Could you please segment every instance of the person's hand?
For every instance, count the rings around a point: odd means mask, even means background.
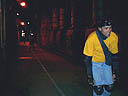
[[[113,80],[114,82],[119,81],[119,77],[118,74],[114,73],[113,72],[112,78],[113,76]]]
[[[116,74],[113,74],[112,77],[112,78],[115,83],[116,79]]]
[[[88,81],[89,85],[93,86],[94,84],[94,80],[92,76],[88,75]]]

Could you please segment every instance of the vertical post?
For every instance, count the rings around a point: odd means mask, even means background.
[[[5,47],[4,43],[5,39],[5,1],[7,0],[0,0],[0,78],[1,76],[0,81],[0,86],[1,84],[0,88],[4,90],[4,89],[6,86],[6,60]],[[0,90],[1,93],[3,91],[1,90]]]
[[[61,31],[60,39],[60,43],[61,47],[62,48],[66,49],[67,44],[66,41],[67,37],[66,36],[67,31],[70,27],[71,23],[71,14],[70,16],[71,13],[70,0],[69,1],[67,0],[65,1],[64,12],[64,16],[63,20],[64,24],[63,22],[64,26],[63,24],[64,27]]]
[[[97,2],[95,2],[96,6],[95,5],[96,13],[96,19],[97,19],[103,16],[103,0],[97,0]]]
[[[0,49],[2,46],[2,4],[1,0],[0,1]]]
[[[92,22],[93,24],[91,25],[95,25],[96,21],[95,23],[95,0],[92,0]]]
[[[5,42],[6,38],[5,25],[5,11],[6,3],[5,5],[6,0],[0,0],[0,47],[1,53],[0,54],[2,55],[2,59],[4,63],[6,61],[5,52]]]
[[[4,42],[6,37],[5,30],[5,1],[7,0],[0,0],[0,47],[3,48],[4,48]]]

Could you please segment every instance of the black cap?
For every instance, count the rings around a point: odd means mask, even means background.
[[[107,18],[104,18],[100,20],[97,22],[97,27],[110,26],[112,26],[112,20]]]

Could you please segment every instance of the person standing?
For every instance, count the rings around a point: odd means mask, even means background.
[[[110,96],[112,92],[113,86],[115,81],[119,79],[119,59],[118,42],[118,37],[115,32],[112,32],[112,22],[110,19],[106,18],[103,18],[98,22],[96,31],[92,32],[88,37],[85,43],[83,51],[84,57],[85,55],[84,61],[86,65],[87,70],[88,82],[93,88],[93,96]]]

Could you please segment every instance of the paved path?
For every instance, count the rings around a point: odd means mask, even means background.
[[[19,78],[20,80],[19,85],[26,89],[26,94],[27,92],[28,96],[85,96],[85,94],[90,94],[89,89],[85,88],[87,87],[85,78],[84,73],[85,75],[85,70],[77,66],[77,67],[72,64],[61,57],[57,55],[42,49],[38,47],[36,47],[33,51],[29,50],[28,46],[24,45],[21,41],[20,45],[22,45],[19,48],[19,60],[20,64],[19,69],[20,73]]]
[[[85,69],[78,66],[75,66],[63,58],[59,56],[54,53],[52,53],[40,48],[37,46],[32,50],[29,49],[29,45],[27,41],[25,45],[23,42],[19,42],[18,53],[19,51],[18,61],[18,65],[17,80],[16,78],[17,82],[16,88],[17,86],[17,91],[16,96],[92,96],[91,93],[91,91],[86,81],[85,70]],[[111,96],[125,96],[122,91],[118,88],[113,92],[113,95]]]

